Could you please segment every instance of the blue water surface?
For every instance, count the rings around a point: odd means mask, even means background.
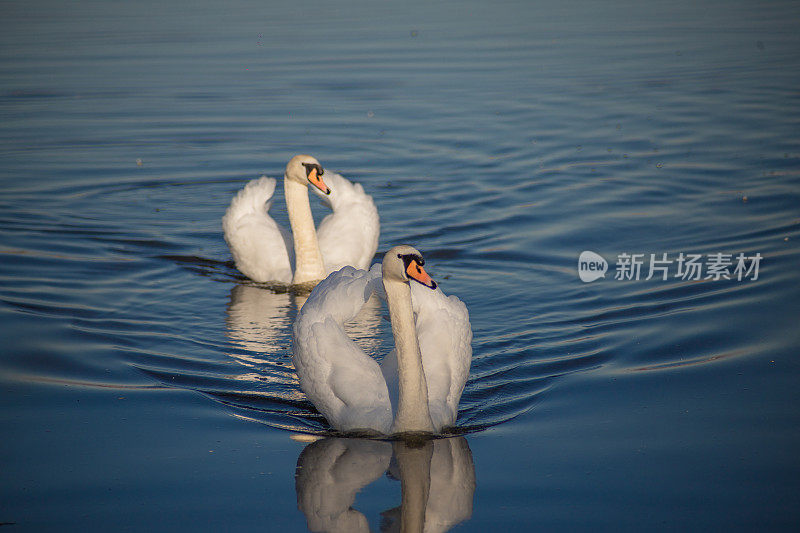
[[[3,2],[0,29],[0,522],[20,531],[391,530],[413,523],[428,530],[795,530],[800,524],[800,274],[800,6],[794,2],[419,2],[145,2]],[[237,272],[223,239],[220,220],[234,192],[262,173],[279,178],[290,156],[310,152],[327,167],[363,184],[378,206],[382,222],[378,256],[400,242],[416,245],[443,291],[461,297],[471,313],[474,358],[458,416],[461,436],[416,447],[351,439],[320,439],[328,427],[299,389],[291,361],[290,328],[303,296],[250,283]],[[392,344],[380,307],[370,307],[350,329],[357,342],[379,358]],[[605,277],[585,283],[578,276],[578,256],[592,250],[608,262]],[[699,254],[704,269],[698,279],[677,275],[680,254]],[[625,255],[643,254],[639,279],[618,279]],[[713,255],[730,261],[726,277],[708,276]],[[736,256],[760,267],[737,280]],[[648,269],[666,254],[667,277]],[[287,221],[280,191],[274,217]]]

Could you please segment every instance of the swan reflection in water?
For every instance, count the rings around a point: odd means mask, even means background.
[[[401,482],[401,506],[382,513],[381,531],[437,532],[446,530],[471,517],[476,482],[471,452],[464,436],[409,444],[402,441],[391,442],[374,440],[341,438],[326,438],[309,444],[299,455],[296,476],[298,508],[305,514],[309,529],[316,532],[327,531],[369,531],[368,521],[364,515],[353,508],[357,492],[386,473]]]
[[[240,284],[233,287],[230,294],[230,302],[227,308],[227,318],[226,322],[229,338],[242,349],[231,355],[245,364],[250,363],[260,364],[265,362],[263,355],[276,353],[285,349],[290,339],[292,296],[286,292],[277,292],[252,285]]]

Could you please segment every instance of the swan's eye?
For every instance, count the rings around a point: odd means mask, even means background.
[[[414,254],[398,254],[398,258],[402,260],[408,274],[412,272],[412,267],[415,268],[417,273],[423,273],[422,267],[425,263],[421,256]]]
[[[309,176],[312,170],[316,170],[318,176],[322,176],[324,174],[324,170],[323,169],[320,165],[312,163],[300,163],[305,167],[307,176]]]

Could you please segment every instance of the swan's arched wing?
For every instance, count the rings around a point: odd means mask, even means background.
[[[356,316],[380,282],[380,265],[368,272],[347,267],[331,274],[316,286],[298,314],[293,329],[293,361],[299,377],[301,388],[334,428],[344,431],[369,429],[388,434],[392,420],[387,388],[378,364],[358,347],[344,332],[343,324]]]
[[[334,172],[326,171],[323,177],[331,190],[331,194],[322,198],[323,202],[333,209],[333,213],[324,218],[317,231],[319,244],[326,272],[332,272],[348,265],[363,269],[368,269],[377,249],[380,227],[378,212],[371,197],[365,193],[361,185],[352,183]]]
[[[267,213],[272,204],[277,180],[263,176],[248,183],[233,199],[222,220],[225,239],[230,249],[237,267],[242,273],[252,280],[262,282],[275,281],[289,284],[292,280],[293,246],[290,234],[276,223]]]
[[[412,297],[412,306],[416,316],[417,332],[429,394],[430,415],[436,430],[455,425],[458,405],[469,371],[472,354],[471,344],[472,334],[467,308],[461,300],[454,296],[447,296],[438,288],[434,290],[412,281],[411,285]]]

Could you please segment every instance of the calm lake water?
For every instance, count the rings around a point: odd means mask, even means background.
[[[561,2],[310,2],[3,2],[0,29],[0,519],[11,531],[88,530],[322,530],[326,528],[392,530],[416,512],[430,530],[796,530],[800,522],[800,5],[794,2]],[[378,256],[395,244],[410,243],[422,250],[433,278],[468,305],[474,333],[474,359],[458,417],[464,436],[413,450],[384,442],[326,439],[310,444],[289,437],[324,431],[324,422],[298,389],[290,358],[290,330],[299,298],[249,283],[237,273],[223,239],[220,220],[234,192],[262,173],[278,178],[291,155],[310,152],[327,167],[363,184],[379,208],[382,226]],[[352,332],[369,351],[382,355],[392,339],[381,308],[367,308]],[[608,262],[606,277],[585,283],[578,276],[578,256],[592,250]],[[700,254],[701,274],[689,276],[680,255]],[[425,492],[410,472],[423,472],[429,491],[426,509],[412,501]],[[623,261],[642,253],[639,279]],[[733,279],[713,279],[715,263]],[[286,222],[282,199],[273,210]]]

